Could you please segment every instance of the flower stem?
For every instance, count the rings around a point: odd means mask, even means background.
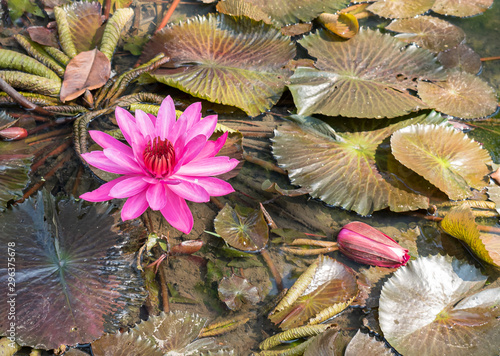
[[[282,279],[278,271],[269,254],[267,250],[263,249],[265,250],[260,251],[263,258],[267,264],[276,282],[277,287],[279,291],[283,290],[283,284]]]
[[[174,0],[170,6],[168,10],[164,16],[161,22],[155,32],[155,34],[157,33],[164,28],[167,24],[169,20],[176,8],[180,2],[180,0]]]
[[[243,158],[247,161],[260,166],[268,170],[271,170],[277,172],[281,174],[286,175],[286,171],[283,169],[271,163],[261,159],[257,158],[246,153],[243,153]]]

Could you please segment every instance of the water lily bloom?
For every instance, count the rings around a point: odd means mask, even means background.
[[[123,175],[80,197],[85,200],[95,202],[105,201],[116,198],[128,198],[121,209],[121,216],[124,221],[139,217],[149,207],[153,210],[159,210],[168,222],[177,229],[188,234],[193,227],[193,218],[186,201],[201,202],[208,202],[211,196],[222,196],[234,191],[230,184],[214,176],[225,173],[235,168],[239,161],[225,156],[215,157],[227,139],[227,132],[214,141],[208,140],[216,128],[217,115],[201,118],[201,103],[195,103],[189,106],[177,121],[173,100],[168,96],[161,104],[157,117],[139,110],[135,111],[135,116],[122,108],[117,108],[115,113],[117,122],[129,146],[101,131],[89,131],[91,138],[102,147],[104,151],[93,151],[81,155],[88,164],[105,171]]]
[[[385,267],[396,268],[406,264],[409,259],[408,250],[403,248],[393,239],[367,224],[360,222],[351,222],[343,227],[338,235],[337,242],[339,249],[343,254],[357,262],[376,266]]]

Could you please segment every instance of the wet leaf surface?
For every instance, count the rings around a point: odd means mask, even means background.
[[[414,17],[418,15],[422,14],[428,11],[434,4],[435,0],[414,0],[410,1],[402,0],[393,0],[389,1],[383,0],[377,0],[366,9],[382,17],[391,18],[405,18]]]
[[[416,81],[442,77],[440,70],[431,53],[426,50],[414,48],[404,49],[404,45],[390,35],[367,29],[362,29],[357,36],[346,42],[339,42],[322,30],[303,38],[299,43],[306,48],[309,54],[317,59],[315,65],[319,70],[298,67],[291,79],[289,87],[300,115],[319,113],[331,116],[340,115],[350,117],[372,118],[395,117],[428,107],[407,90],[416,90]]]
[[[355,36],[359,31],[359,24],[357,18],[353,15],[349,13],[341,13],[337,15],[326,14],[322,14],[318,17],[318,21],[327,29],[339,36],[346,39],[349,39]]]
[[[162,356],[163,352],[150,341],[139,336],[135,333],[125,332],[127,333],[107,334],[92,343],[92,349],[94,356],[140,356],[144,355],[153,356]]]
[[[452,68],[475,75],[477,75],[481,71],[482,65],[480,57],[477,53],[465,44],[460,44],[460,45],[440,53],[436,57],[446,70]]]
[[[444,192],[453,200],[465,199],[471,196],[471,187],[479,190],[486,186],[485,176],[490,172],[487,165],[491,165],[491,159],[487,151],[481,148],[478,143],[468,138],[465,134],[450,127],[431,125],[412,125],[395,132],[391,138],[392,151],[396,159],[409,168],[418,173]],[[441,137],[437,141],[436,137]]]
[[[393,276],[384,284],[381,295],[379,313],[381,327],[387,340],[399,352],[409,356],[426,354],[453,355],[469,355],[473,354],[492,355],[498,351],[499,345],[500,324],[498,304],[500,300],[500,288],[481,289],[485,284],[487,277],[482,275],[480,271],[473,266],[448,256],[422,257],[397,270]]]
[[[218,288],[219,297],[232,311],[241,309],[244,304],[256,305],[261,299],[258,292],[258,289],[250,283],[247,279],[234,275],[228,278],[224,277],[220,282]]]
[[[277,102],[284,90],[285,82],[289,76],[289,71],[283,69],[284,65],[295,56],[295,48],[289,38],[281,35],[279,30],[265,24],[257,25],[253,21],[243,18],[236,21],[231,17],[223,15],[205,17],[198,17],[190,21],[166,28],[152,38],[144,50],[147,58],[162,52],[171,57],[170,68],[159,69],[152,74],[153,79],[187,92],[192,95],[214,102],[239,107],[251,116],[255,116],[268,109]]]
[[[471,16],[479,14],[485,11],[492,6],[494,0],[470,0],[466,1],[458,0],[436,0],[432,8],[433,11],[443,15],[447,15],[463,17]]]
[[[356,334],[347,346],[344,356],[370,355],[379,356],[390,356],[394,355],[392,351],[382,342],[377,340],[373,337],[358,330]]]
[[[36,199],[31,199],[2,214],[0,218],[0,239],[6,247],[9,242],[15,242],[16,292],[16,341],[21,344],[44,349],[56,348],[63,344],[73,345],[92,341],[106,332],[116,331],[121,325],[121,319],[139,308],[145,297],[139,277],[130,267],[132,259],[122,255],[121,245],[127,237],[116,230],[116,217],[110,214],[110,208],[106,203],[85,207],[70,200],[60,202],[57,207],[52,195],[39,193]],[[8,328],[7,309],[1,308],[0,332],[5,333]],[[4,296],[9,292],[7,282],[8,273],[5,266],[0,276]]]
[[[333,329],[329,329],[321,334],[314,337],[314,341],[308,346],[303,356],[332,356],[343,355],[345,347],[347,342],[346,337],[342,333],[337,330]]]
[[[103,22],[101,6],[98,2],[75,2],[71,4],[64,6],[63,9],[65,11],[72,39],[76,49],[77,53],[89,51],[95,49],[99,42],[103,32],[99,30]]]
[[[231,246],[240,250],[247,251],[259,251],[264,248],[267,243],[269,236],[268,227],[261,210],[256,210],[239,206],[233,208],[227,204],[219,213],[214,221],[215,231]]]

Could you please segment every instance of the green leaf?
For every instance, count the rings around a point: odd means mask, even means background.
[[[69,27],[69,31],[77,53],[93,50],[96,48],[102,34],[99,30],[103,22],[101,5],[96,2],[76,2],[63,7],[66,17],[67,22]]]
[[[134,10],[130,8],[125,8],[123,9],[118,9],[108,21],[105,28],[100,48],[100,51],[111,61],[118,42],[121,36],[122,32],[134,14]]]
[[[7,5],[11,19],[15,21],[25,13],[29,13],[40,17],[44,17],[43,13],[33,0],[8,0]]]
[[[288,70],[283,68],[295,55],[295,47],[288,37],[282,35],[276,28],[244,18],[237,19],[222,15],[210,15],[205,17],[197,17],[181,24],[168,27],[154,36],[143,52],[151,57],[162,51],[171,57],[172,68],[156,70],[151,76],[156,80],[184,91],[192,95],[214,102],[238,107],[250,115],[255,116],[271,108],[282,95],[286,81],[290,74]]]

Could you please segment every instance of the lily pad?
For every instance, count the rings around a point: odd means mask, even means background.
[[[424,79],[443,78],[441,71],[430,51],[412,46],[404,49],[405,45],[390,35],[367,29],[361,29],[358,35],[347,41],[336,41],[334,37],[323,30],[303,38],[299,43],[307,49],[309,54],[317,59],[315,65],[317,69],[298,67],[291,79],[289,87],[300,115],[319,113],[332,116],[340,115],[350,117],[372,118],[395,117],[428,107],[409,91],[416,90],[416,82]]]
[[[0,241],[15,252],[15,284],[8,283],[7,263],[0,270],[1,291],[3,295],[16,293],[16,340],[19,344],[44,349],[53,349],[62,344],[71,345],[90,342],[106,332],[114,332],[120,327],[124,316],[133,311],[137,312],[145,298],[140,278],[131,268],[133,257],[127,258],[122,255],[121,248],[126,235],[116,229],[118,218],[110,213],[110,207],[104,203],[85,207],[70,200],[62,201],[57,204],[49,193],[39,193],[36,199],[30,199],[0,215]],[[9,327],[7,316],[8,308],[1,308],[0,334],[5,335]],[[2,256],[7,262],[7,247]]]
[[[272,24],[273,20],[270,15],[264,12],[262,8],[250,2],[242,0],[221,0],[223,1],[218,1],[216,7],[218,12],[228,15],[237,16],[245,16],[250,18],[256,21],[262,21],[267,24]]]
[[[326,313],[331,314],[325,320],[339,313],[349,305],[358,293],[358,288],[355,276],[351,269],[341,263],[336,261],[329,257],[321,255],[297,280],[273,311],[269,314],[269,318],[273,323],[278,324],[284,330],[301,326],[307,323],[317,324]]]
[[[156,356],[162,356],[163,352],[152,342],[141,337],[134,333],[126,332],[127,333],[107,334],[92,343],[92,351],[94,356],[106,356],[110,355],[115,356],[137,356],[141,355]]]
[[[382,17],[389,18],[403,18],[414,17],[418,15],[422,14],[428,11],[433,5],[436,0],[414,0],[410,1],[404,0],[392,0],[388,1],[384,0],[377,0],[366,9]]]
[[[476,142],[468,138],[465,134],[450,127],[431,125],[424,125],[419,124],[406,127],[394,133],[391,138],[392,151],[396,159],[410,169],[418,173],[445,193],[453,200],[465,199],[473,195],[470,188],[481,189],[487,185],[484,178],[489,172],[488,165],[492,164],[489,154]]]
[[[77,53],[88,51],[95,49],[102,35],[102,32],[98,31],[103,23],[101,4],[97,2],[75,2],[62,8],[66,14],[66,17],[71,35],[72,40],[76,49]]]
[[[474,216],[470,207],[465,205],[461,205],[450,210],[450,212],[445,216],[441,222],[441,227],[445,232],[466,243],[469,248],[476,256],[485,261],[498,267],[500,267],[500,236],[496,234],[480,232],[476,223]]]
[[[381,294],[379,311],[380,325],[387,341],[399,352],[407,356],[420,355],[495,355],[500,347],[500,311],[498,307],[500,300],[500,288],[493,288],[480,291],[488,277],[481,275],[479,270],[469,264],[447,256],[430,256],[411,261],[406,267],[401,268],[384,284]]]
[[[181,24],[168,27],[155,35],[145,48],[146,57],[152,57],[158,53],[163,52],[171,58],[170,67],[157,70],[151,74],[155,80],[177,88],[195,96],[214,102],[238,107],[250,115],[255,116],[272,107],[282,95],[286,81],[291,72],[283,68],[295,55],[295,47],[288,37],[281,35],[279,29],[241,17],[237,19],[223,15],[210,15],[205,17],[197,17]]]
[[[357,132],[337,133],[330,128],[331,132],[320,129],[325,123],[317,119],[309,118],[307,124],[285,124],[276,129],[273,141],[273,153],[280,166],[287,170],[292,183],[310,190],[310,195],[321,200],[330,205],[352,210],[362,215],[368,215],[375,211],[389,207],[393,211],[405,211],[426,208],[429,202],[427,196],[434,189],[430,184],[398,162],[387,149],[385,141],[393,132],[412,123],[425,122],[439,122],[443,119],[434,113],[428,116],[422,115],[377,129],[367,129]]]
[[[476,52],[466,45],[462,43],[455,47],[451,49],[441,52],[436,57],[446,70],[451,68],[465,72],[475,75],[480,72],[482,67],[482,63],[480,57]]]
[[[420,16],[415,18],[395,20],[385,28],[389,30],[400,33],[394,37],[406,43],[415,43],[420,47],[428,49],[433,52],[438,52],[453,48],[462,42],[465,38],[465,34],[462,29],[444,20],[430,16]]]
[[[246,302],[254,305],[261,301],[258,291],[258,289],[250,283],[247,279],[234,275],[228,278],[224,277],[219,284],[218,288],[219,298],[232,310],[239,310]]]
[[[339,356],[344,354],[344,350],[347,342],[346,337],[342,333],[337,330],[332,328],[327,330],[320,334],[314,337],[314,341],[312,341],[305,351],[304,356]]]
[[[346,348],[344,356],[370,355],[377,356],[394,356],[393,352],[382,342],[377,340],[373,337],[358,330],[358,331]]]
[[[237,249],[245,251],[259,251],[266,246],[269,236],[268,227],[261,210],[256,210],[249,208],[242,207],[237,205],[234,209],[227,204],[218,214],[214,221],[215,231],[231,246]]]
[[[449,15],[453,16],[464,17],[476,15],[482,13],[492,6],[494,0],[469,0],[465,1],[461,0],[436,0],[432,8],[433,11],[443,15]]]
[[[485,117],[494,113],[497,109],[497,99],[495,91],[489,84],[477,77],[471,74],[462,72],[451,72],[445,81],[431,82],[418,82],[418,94],[423,101],[430,106],[443,113],[460,118],[469,119]]]

